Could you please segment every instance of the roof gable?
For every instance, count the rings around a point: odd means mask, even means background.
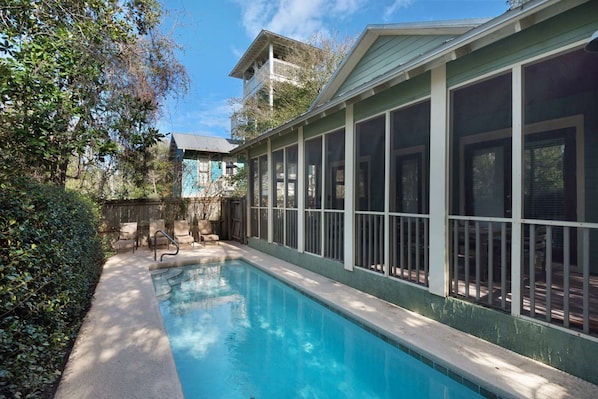
[[[487,21],[486,19],[473,19],[471,20],[445,21],[422,23],[408,23],[388,25],[369,25],[325,87],[312,106],[312,108],[326,102],[335,97],[352,90],[418,57]]]
[[[205,136],[193,134],[172,133],[170,147],[171,155],[177,150],[201,152],[228,154],[239,144],[234,140],[220,137],[210,136]]]

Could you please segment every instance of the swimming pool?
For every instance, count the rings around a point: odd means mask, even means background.
[[[245,398],[478,398],[482,396],[382,339],[281,282],[243,261],[236,260],[220,264],[199,265],[161,270],[153,273],[154,285],[182,386],[186,398]]]

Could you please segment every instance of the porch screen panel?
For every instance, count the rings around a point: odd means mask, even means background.
[[[355,184],[356,224],[355,244],[356,258],[356,266],[367,268],[381,273],[384,272],[384,226],[385,160],[385,115],[359,123],[356,126],[356,146],[357,152],[355,160],[356,179]]]
[[[512,125],[512,73],[507,73],[452,91],[451,96],[452,112],[451,116],[452,126],[452,145],[453,149],[452,180],[453,184],[452,213],[458,215],[468,214],[474,216],[497,216],[493,211],[491,215],[477,214],[473,212],[466,212],[468,206],[472,206],[476,198],[461,197],[461,193],[472,193],[471,178],[466,182],[474,171],[475,165],[469,164],[463,170],[460,166],[469,161],[463,159],[468,155],[461,153],[462,142],[475,142],[475,150],[486,147],[484,141],[492,141],[497,139],[496,134],[511,136],[510,129]],[[498,184],[505,187],[500,200],[503,210],[499,213],[504,217],[509,217],[511,206],[510,183],[511,179],[510,162],[510,141],[505,141],[505,146],[501,164],[496,164],[495,168],[503,168],[503,182]],[[487,159],[493,163],[496,159]],[[489,136],[487,140],[484,135]]]
[[[283,244],[284,242],[284,216],[285,194],[285,177],[284,150],[279,150],[272,153],[272,186],[275,191],[273,194],[275,200],[273,206],[274,207],[273,214],[274,221],[273,222],[273,242]]]
[[[477,303],[481,302],[490,307],[506,310],[510,307],[511,275],[509,244],[511,239],[512,177],[511,167],[512,159],[512,74],[508,72],[485,79],[451,91],[451,141],[452,163],[450,173],[451,178],[450,233],[450,295]]]
[[[391,172],[389,232],[390,255],[389,275],[426,286],[428,285],[429,234],[428,209],[429,196],[428,169],[430,134],[430,100],[422,102],[391,112]]]
[[[268,166],[267,157],[268,156],[264,155],[259,158],[260,194],[260,214],[259,221],[260,219],[259,237],[264,240],[267,240],[268,236],[268,221],[267,212],[269,191]]]
[[[251,178],[250,187],[250,204],[253,208],[259,206],[259,196],[260,192],[259,187],[259,167],[258,160],[257,158],[251,159],[250,164],[250,180]]]
[[[298,217],[297,212],[297,189],[298,147],[296,145],[285,148],[285,162],[286,184],[286,214],[285,229],[286,233],[285,238],[285,245],[291,248],[297,249],[297,241],[298,230],[297,221]]]
[[[383,116],[370,120],[356,124],[357,139],[356,148],[357,148],[356,167],[356,209],[360,211],[371,211],[384,212],[385,156],[385,117]]]
[[[297,188],[297,173],[298,151],[298,147],[295,145],[285,149],[286,157],[286,207],[297,209],[297,200],[296,196]]]
[[[250,159],[250,182],[249,186],[250,190],[250,209],[251,237],[259,237],[259,207],[260,203],[259,199],[260,191],[259,166],[259,162],[258,158]]]
[[[319,137],[305,142],[305,205],[306,209],[305,214],[305,248],[306,252],[317,254],[321,254],[321,235],[322,217],[321,213],[322,201],[322,138]]]
[[[324,240],[324,257],[340,261],[344,260],[344,215],[345,183],[345,132],[342,130],[340,131],[328,134],[325,137],[326,144],[325,155],[326,168],[325,169],[325,196],[324,229],[325,233]]]
[[[533,131],[525,136],[524,210],[526,219],[531,221],[524,226],[523,259],[524,282],[523,313],[531,317],[589,334],[598,335],[598,308],[594,305],[598,300],[598,228],[598,159],[595,155],[598,150],[596,135],[598,131],[598,56],[579,48],[535,62],[524,67],[524,115],[526,126],[533,126]]]

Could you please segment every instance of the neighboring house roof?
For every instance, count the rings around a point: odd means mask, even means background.
[[[367,75],[368,80],[356,79],[350,85],[348,79],[353,71],[357,72],[367,66],[360,63],[386,28],[373,26],[368,27],[311,107],[307,112],[284,124],[268,131],[236,148],[232,153],[237,153],[258,143],[272,136],[285,134],[322,117],[344,109],[348,104],[363,100],[400,83],[422,74],[440,65],[456,60],[473,52],[535,25],[588,1],[588,0],[563,1],[559,0],[532,0],[519,7],[509,10],[497,17],[468,30],[464,33],[435,46],[429,40],[419,47],[423,53],[413,50],[406,52],[411,58],[407,56],[398,63],[390,64],[380,68],[379,73]],[[451,22],[444,21],[445,28],[468,28],[465,20]],[[411,28],[421,31],[425,28],[425,23],[409,27],[407,23],[402,25],[407,32]],[[588,36],[595,30],[591,27],[581,27],[589,31]],[[390,35],[394,27],[389,25],[386,33]],[[433,29],[444,29],[439,26]]]
[[[269,50],[268,45],[273,42],[274,46],[274,52],[280,54],[285,54],[289,52],[289,49],[302,48],[306,48],[313,49],[313,46],[263,29],[254,40],[238,62],[228,76],[243,79],[245,72],[253,65],[254,61],[262,57],[267,59]]]
[[[172,133],[170,147],[170,156],[173,157],[175,150],[179,149],[185,151],[228,154],[238,145],[238,142],[234,140],[220,137],[191,134],[181,133]]]

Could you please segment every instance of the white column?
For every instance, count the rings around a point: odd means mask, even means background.
[[[449,276],[448,267],[448,200],[449,188],[448,184],[449,158],[449,132],[447,126],[447,102],[446,71],[445,64],[431,70],[431,113],[430,136],[430,180],[429,201],[430,205],[429,238],[429,292],[444,297],[448,295]]]
[[[326,135],[322,135],[321,153],[322,165],[321,169],[319,172],[321,176],[321,196],[320,200],[321,202],[319,211],[321,219],[320,232],[320,255],[324,256],[324,251],[326,243],[325,224],[326,215],[324,210],[326,207],[326,190],[325,183],[326,185],[327,159],[328,157],[326,153]]]
[[[355,137],[354,126],[353,105],[349,104],[346,108],[345,113],[345,189],[344,216],[344,269],[352,271],[355,263],[354,241],[355,183],[355,170],[356,166],[355,159]]]
[[[249,157],[249,149],[245,153],[246,164],[245,168],[247,174],[246,177],[248,182],[251,185],[247,187],[246,196],[246,236],[251,238],[251,230],[252,226],[251,215],[251,192],[253,183],[252,179],[251,170],[251,160]]]
[[[271,42],[269,45],[269,70],[268,74],[269,96],[269,105],[272,109],[273,105],[273,87],[274,65],[274,54],[273,45]]]
[[[521,313],[522,293],[521,247],[523,207],[522,177],[523,163],[523,109],[522,68],[520,64],[513,68],[512,75],[512,218],[511,253],[511,287],[512,293],[511,302],[511,314],[518,317]]]
[[[385,175],[384,206],[384,273],[387,277],[389,275],[390,255],[390,215],[389,217],[390,208],[391,164],[391,123],[390,112],[386,112],[385,127],[385,162],[384,171],[380,171]]]
[[[268,189],[267,216],[268,220],[267,223],[268,228],[267,239],[268,243],[273,243],[273,207],[275,191],[273,185],[273,178],[274,172],[272,169],[272,157],[271,140],[272,139],[268,138],[267,143],[267,168],[268,172],[267,176],[268,180]]]
[[[298,129],[297,139],[298,141],[298,157],[297,180],[296,194],[297,202],[297,247],[298,252],[305,252],[305,158],[305,149],[303,137],[303,128],[301,125]]]

